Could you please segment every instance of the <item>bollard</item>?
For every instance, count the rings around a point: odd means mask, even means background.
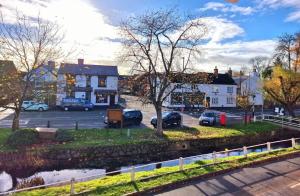
[[[131,181],[134,182],[135,180],[135,169],[132,165],[131,170]]]
[[[292,148],[294,148],[295,150],[296,146],[295,138],[293,138],[291,139],[292,143]]]
[[[255,115],[253,118],[253,122],[256,122],[257,121],[257,117]]]
[[[179,170],[182,171],[183,171],[183,169],[184,161],[182,157],[180,157],[179,160]]]
[[[127,129],[127,137],[130,137],[130,129]]]
[[[70,184],[70,195],[74,195],[75,193],[74,186],[75,178],[72,178]]]
[[[270,152],[271,152],[271,143],[269,142],[267,142],[267,151]]]
[[[214,165],[217,161],[217,158],[215,150],[212,154],[213,160]]]
[[[244,157],[247,157],[247,153],[248,153],[246,145],[245,147],[244,145],[243,150]]]
[[[47,128],[50,128],[50,121],[48,119],[47,124]]]
[[[78,121],[75,121],[75,130],[78,130]]]

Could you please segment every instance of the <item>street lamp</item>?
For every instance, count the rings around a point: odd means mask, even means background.
[[[253,101],[253,108],[252,115],[254,118],[255,110],[255,99],[256,95],[254,94],[252,95]]]

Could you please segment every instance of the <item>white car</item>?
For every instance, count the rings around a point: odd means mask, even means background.
[[[43,103],[39,103],[32,101],[23,101],[21,108],[24,111],[45,111],[49,109],[48,105]]]
[[[219,111],[207,110],[203,112],[199,118],[199,125],[208,125],[212,126],[216,125],[219,121],[220,116],[220,112]]]

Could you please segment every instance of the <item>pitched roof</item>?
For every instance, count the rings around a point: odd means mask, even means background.
[[[86,64],[68,64],[64,63],[63,65],[62,63],[58,71],[58,74],[73,74],[77,75],[81,74],[88,75],[95,75],[114,76],[118,76],[118,70],[117,66],[96,65]]]
[[[235,81],[232,78],[228,73],[215,75],[216,74],[212,73],[198,72],[199,73],[188,74],[184,74],[182,77],[182,74],[177,74],[172,78],[172,82],[175,83],[182,83],[182,82],[186,83],[205,84],[211,84],[230,85],[236,85]]]

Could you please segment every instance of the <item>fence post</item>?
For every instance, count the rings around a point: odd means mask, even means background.
[[[131,168],[131,181],[134,182],[135,180],[135,169],[133,165]]]
[[[291,139],[292,143],[292,148],[294,148],[295,150],[296,146],[295,138],[293,138]]]
[[[244,145],[243,150],[244,157],[247,157],[247,153],[248,153],[246,145],[245,147]]]
[[[75,121],[75,130],[78,130],[78,121]]]
[[[70,187],[70,195],[74,195],[75,193],[74,186],[75,178],[71,178]]]
[[[127,137],[130,137],[130,129],[127,129]]]
[[[227,158],[229,155],[229,151],[226,147],[225,151]]]
[[[253,118],[253,122],[256,122],[257,121],[257,117],[255,115]]]
[[[271,152],[271,143],[269,142],[267,142],[267,151],[270,152]]]
[[[182,171],[183,171],[183,168],[184,162],[182,157],[180,157],[179,160],[179,170]]]
[[[47,124],[47,128],[50,128],[50,121],[48,119]]]
[[[212,155],[213,159],[213,160],[214,165],[217,161],[216,151],[213,151]]]

